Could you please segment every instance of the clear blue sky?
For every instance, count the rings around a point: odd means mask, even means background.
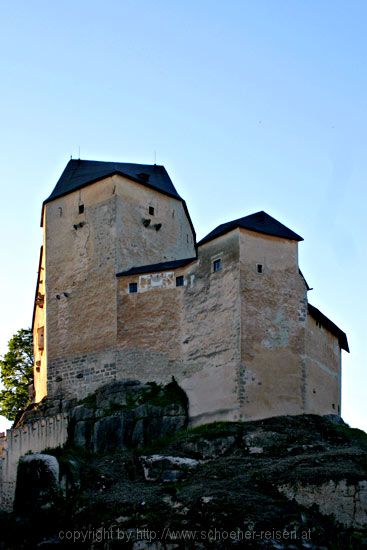
[[[31,1],[13,3],[1,2],[0,54],[1,60],[0,143],[1,225],[1,302],[0,351],[5,352],[7,341],[17,329],[30,325],[41,235],[39,224],[42,201],[48,196],[71,155],[87,159],[153,163],[156,150],[157,163],[165,165],[178,190],[187,201],[199,239],[220,223],[263,209],[304,237],[300,247],[300,265],[312,289],[308,299],[347,332],[352,354],[343,356],[343,417],[353,425],[367,429],[366,368],[366,220],[367,70],[367,5],[366,1],[236,0],[180,0]]]

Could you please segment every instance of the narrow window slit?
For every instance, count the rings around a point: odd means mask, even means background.
[[[221,270],[222,266],[222,264],[221,259],[218,259],[213,262],[213,272],[217,272]]]

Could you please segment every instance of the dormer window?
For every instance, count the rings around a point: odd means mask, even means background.
[[[213,271],[214,273],[220,271],[222,267],[222,263],[221,259],[215,259],[213,263]]]

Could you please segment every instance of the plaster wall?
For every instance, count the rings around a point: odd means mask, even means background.
[[[118,335],[118,376],[138,378],[143,381],[155,380],[166,384],[173,375],[189,396],[191,423],[222,419],[234,419],[238,406],[236,402],[236,392],[240,353],[239,346],[239,300],[238,235],[230,234],[199,248],[198,260],[183,268],[171,273],[139,275],[119,278]],[[222,268],[217,273],[213,273],[213,260],[221,258]],[[138,283],[138,293],[129,294],[129,285],[132,281]],[[184,276],[185,286],[175,287],[175,278],[180,275]],[[147,284],[147,279],[152,278],[157,282]]]
[[[156,263],[195,256],[195,244],[193,232],[183,207],[182,202],[157,191],[115,175],[112,180],[117,198],[116,225],[116,272],[124,271],[131,267]],[[149,213],[149,206],[155,210],[153,215]],[[146,228],[143,224],[143,220],[150,223]]]
[[[301,414],[305,409],[305,386],[304,341],[307,302],[305,285],[298,268],[297,242],[240,229],[241,311],[241,374],[239,384],[241,411],[241,417],[245,420],[288,414]],[[258,265],[262,266],[259,273]]]
[[[46,317],[45,286],[45,261],[42,248],[41,250],[39,272],[37,285],[35,310],[33,328],[34,354],[34,378],[35,400],[40,402],[47,394],[47,380],[46,357],[47,344],[46,331]]]
[[[341,352],[337,338],[324,328],[317,323],[309,314],[307,318],[305,346],[306,364],[306,412],[317,414],[340,414],[341,410]]]
[[[240,365],[240,297],[239,246],[238,229],[199,247],[198,261],[191,267],[189,275],[192,285],[188,285],[184,295],[182,327],[182,355],[185,367],[180,383],[189,396],[190,406],[190,415],[192,424],[221,420],[235,420],[239,418],[238,387],[238,380]],[[213,272],[213,262],[221,259],[221,269],[217,272]]]
[[[89,388],[96,385],[85,381],[95,376],[96,383],[103,371],[115,372],[117,333],[117,272],[133,266],[191,256],[195,255],[194,236],[182,204],[179,200],[170,197],[120,176],[113,176],[45,204],[45,240],[47,371],[49,395],[62,394],[66,396],[77,392],[77,387]],[[149,227],[143,226],[143,220],[148,218],[150,205],[155,209]],[[84,205],[84,211],[79,214],[79,205]]]

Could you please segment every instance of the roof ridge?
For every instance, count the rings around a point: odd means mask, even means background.
[[[198,245],[201,245],[230,231],[237,228],[241,228],[260,233],[296,241],[303,241],[302,237],[293,231],[266,212],[262,210],[261,211],[221,224],[199,241]]]

